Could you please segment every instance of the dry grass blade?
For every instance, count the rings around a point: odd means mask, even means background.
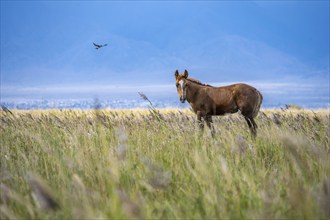
[[[125,160],[127,155],[127,148],[126,144],[119,144],[119,145],[116,149],[116,155],[119,160]]]
[[[31,174],[29,174],[27,179],[30,186],[32,190],[32,196],[34,199],[37,205],[40,209],[45,211],[56,210],[60,208],[60,207],[54,196],[52,194],[51,190],[43,180],[35,175]]]
[[[34,216],[33,207],[26,201],[24,197],[23,197],[17,192],[9,187],[3,183],[1,183],[0,186],[0,200],[1,198],[0,206],[1,210],[0,214],[0,219],[4,219],[1,215],[2,213],[10,219],[17,219],[16,217],[14,218],[9,209],[6,208],[12,204],[15,204],[25,208],[27,212],[30,219],[35,217]]]
[[[125,214],[129,216],[131,218],[137,218],[140,216],[141,212],[140,207],[134,202],[130,199],[126,192],[122,190],[118,190],[118,192],[119,198],[121,202],[122,208]]]
[[[149,111],[152,117],[158,121],[159,122],[164,120],[164,119],[158,110],[154,107],[152,103],[144,93],[140,92],[138,92],[138,93],[143,100],[148,101],[150,105],[149,107]]]
[[[287,151],[290,152],[300,165],[303,167],[303,161],[298,151],[301,146],[301,144],[298,139],[288,135],[286,135],[281,137],[281,140]]]
[[[119,128],[115,128],[115,132],[116,136],[118,139],[120,143],[126,142],[128,139],[127,133],[126,132],[124,128],[125,127],[117,127]]]
[[[7,206],[3,205],[1,205],[0,208],[0,219],[20,219],[16,217],[15,214],[16,213],[13,213],[10,209],[9,210]]]
[[[168,171],[156,171],[156,173],[155,171],[151,177],[150,176],[149,183],[153,188],[158,189],[164,189],[168,187],[171,182],[172,177],[172,173]]]
[[[142,99],[149,102],[152,107],[152,103],[144,93],[140,92],[138,92],[138,93]]]
[[[79,189],[79,191],[83,193],[84,194],[86,193],[86,189],[84,184],[82,180],[77,174],[73,174],[72,179],[73,184],[75,187]]]
[[[280,119],[279,120],[279,115],[274,113],[273,112],[272,117],[273,122],[279,126],[281,126],[282,123]]]
[[[159,165],[154,163],[148,159],[147,158],[143,158],[142,161],[146,167],[149,175],[148,179],[148,183],[155,189],[163,189],[167,188],[170,184],[172,179],[172,173],[169,171],[164,170],[164,168],[163,167]]]
[[[248,143],[247,145],[246,141],[243,136],[237,136],[236,141],[237,148],[239,152],[239,153],[243,154],[246,153],[246,152],[248,148]]]
[[[330,180],[328,179],[324,179],[317,195],[317,200],[320,208],[328,220],[329,218],[330,220]]]
[[[127,133],[126,133],[124,128],[122,127],[118,127],[120,128],[115,128],[115,133],[119,143],[117,148],[115,150],[115,154],[119,160],[123,160],[126,159],[127,151],[128,150],[127,143],[128,138]]]
[[[10,197],[11,192],[9,188],[5,185],[2,182],[0,185],[0,200],[2,205],[2,203],[6,204],[10,202],[10,199],[11,195]]]
[[[3,111],[12,115],[14,115],[7,107],[2,105],[1,107]]]

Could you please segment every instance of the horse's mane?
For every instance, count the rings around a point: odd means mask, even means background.
[[[188,81],[195,83],[199,85],[205,86],[212,87],[212,86],[208,84],[204,84],[200,81],[196,79],[192,78],[187,78]]]

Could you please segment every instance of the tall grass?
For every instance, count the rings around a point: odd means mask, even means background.
[[[0,112],[1,146],[1,196],[0,215],[1,219],[35,218],[89,218],[114,218],[118,219],[137,218],[179,218],[200,219],[221,218],[244,219],[248,218],[323,219],[330,218],[329,208],[330,202],[329,130],[330,117],[329,110],[316,111],[302,110],[265,110],[260,113],[256,121],[259,126],[257,140],[252,139],[244,119],[238,115],[230,115],[213,119],[216,132],[214,139],[206,128],[202,133],[198,128],[195,115],[189,110],[157,110],[157,114],[162,120],[157,120],[153,111],[143,110],[103,110],[97,109],[93,111],[71,110],[47,110]]]

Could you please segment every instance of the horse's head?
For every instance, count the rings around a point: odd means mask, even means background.
[[[187,88],[186,83],[188,75],[188,71],[186,69],[185,72],[183,74],[179,74],[178,70],[176,70],[175,73],[176,85],[178,94],[181,102],[184,103],[186,99],[186,90]]]

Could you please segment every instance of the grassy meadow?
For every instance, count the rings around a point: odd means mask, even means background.
[[[262,110],[256,119],[259,128],[257,138],[252,140],[245,120],[238,114],[214,117],[215,136],[213,139],[208,129],[201,133],[198,128],[195,115],[190,110],[166,109],[160,110],[32,110],[26,111],[14,110],[10,112],[0,111],[1,151],[1,172],[0,179],[1,186],[0,219],[33,219],[37,218],[64,219],[126,219],[130,218],[147,219],[169,218],[206,219],[329,219],[330,193],[330,110]]]

